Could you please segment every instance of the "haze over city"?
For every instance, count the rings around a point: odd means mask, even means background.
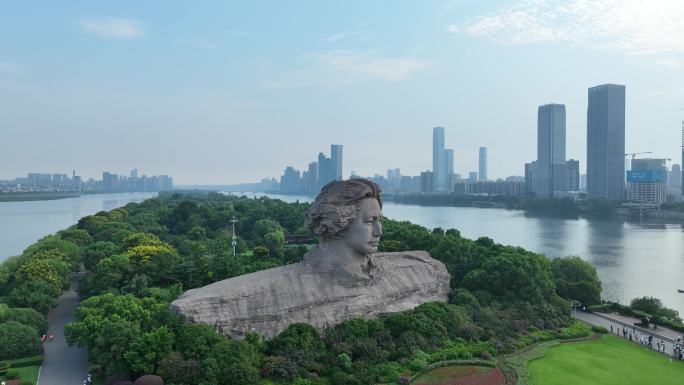
[[[454,149],[454,172],[465,174],[477,168],[478,148],[488,147],[488,172],[491,179],[524,173],[524,164],[536,158],[537,106],[561,102],[567,108],[567,158],[579,159],[583,174],[586,166],[587,88],[608,82],[626,85],[626,152],[652,151],[655,157],[678,159],[680,155],[680,128],[684,113],[684,5],[678,1],[446,1],[427,4],[408,2],[349,2],[325,5],[317,2],[228,4],[223,2],[203,3],[201,7],[179,2],[119,2],[107,5],[78,2],[66,7],[56,3],[6,5],[0,19],[0,165],[0,179],[11,179],[31,172],[70,173],[74,168],[85,177],[100,177],[102,170],[125,174],[134,167],[144,167],[151,174],[170,174],[178,185],[254,182],[264,177],[278,177],[287,165],[301,169],[332,142],[344,145],[344,178],[354,169],[359,175],[381,174],[396,166],[409,176],[431,168],[432,127],[446,127],[446,147]]]

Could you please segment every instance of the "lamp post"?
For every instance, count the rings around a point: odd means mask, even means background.
[[[235,230],[235,224],[237,221],[237,220],[234,215],[230,221],[232,225],[232,243],[231,241],[233,256],[236,256],[236,250],[237,240]]]

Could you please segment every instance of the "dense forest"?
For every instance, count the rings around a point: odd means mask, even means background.
[[[79,290],[82,300],[74,322],[66,327],[68,342],[88,348],[90,368],[98,377],[110,379],[132,378],[144,374],[158,374],[169,384],[203,385],[222,384],[353,384],[408,383],[411,376],[441,362],[471,360],[491,363],[497,357],[542,340],[576,337],[587,334],[587,328],[571,322],[569,299],[589,305],[599,303],[601,286],[593,266],[577,257],[551,260],[518,247],[498,245],[489,238],[463,239],[456,229],[429,229],[406,222],[384,219],[381,251],[425,250],[446,265],[452,277],[449,303],[427,303],[411,311],[373,320],[350,320],[321,332],[306,324],[294,324],[270,341],[252,333],[244,340],[230,340],[204,324],[191,324],[169,311],[169,303],[185,290],[239,275],[299,261],[311,245],[286,245],[286,235],[307,235],[304,220],[308,205],[263,198],[254,199],[216,194],[188,194],[174,193],[83,218],[76,225],[38,242],[0,267],[0,303],[0,327],[14,327],[17,322],[26,326],[32,337],[45,331],[44,315],[54,305],[56,296],[68,285],[71,272],[84,268]],[[236,217],[237,255],[233,257],[228,223]]]

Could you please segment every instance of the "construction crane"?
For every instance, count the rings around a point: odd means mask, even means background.
[[[631,160],[634,160],[636,156],[636,155],[645,154],[651,154],[654,152],[650,151],[645,151],[647,152],[641,152],[629,153],[625,154],[625,157],[630,156],[631,156]]]

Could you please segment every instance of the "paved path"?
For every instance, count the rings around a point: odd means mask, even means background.
[[[45,342],[44,347],[44,359],[38,381],[39,385],[82,385],[87,373],[87,356],[86,349],[74,346],[69,348],[64,335],[64,324],[74,321],[74,313],[79,303],[79,297],[75,290],[77,286],[77,275],[72,280],[70,289],[64,292],[57,300],[57,307],[48,314],[49,328],[49,334],[53,334],[55,338],[54,342]]]
[[[622,330],[627,329],[628,337],[631,332],[634,339],[635,337],[635,343],[638,343],[640,335],[653,335],[653,350],[655,350],[658,342],[665,341],[665,354],[672,357],[673,351],[673,345],[675,340],[681,336],[681,334],[669,329],[660,327],[656,330],[642,328],[633,324],[639,320],[628,317],[618,316],[614,314],[591,313],[587,313],[579,311],[573,311],[572,316],[577,319],[587,323],[591,325],[602,326],[610,331],[612,325],[613,334],[622,337]]]

